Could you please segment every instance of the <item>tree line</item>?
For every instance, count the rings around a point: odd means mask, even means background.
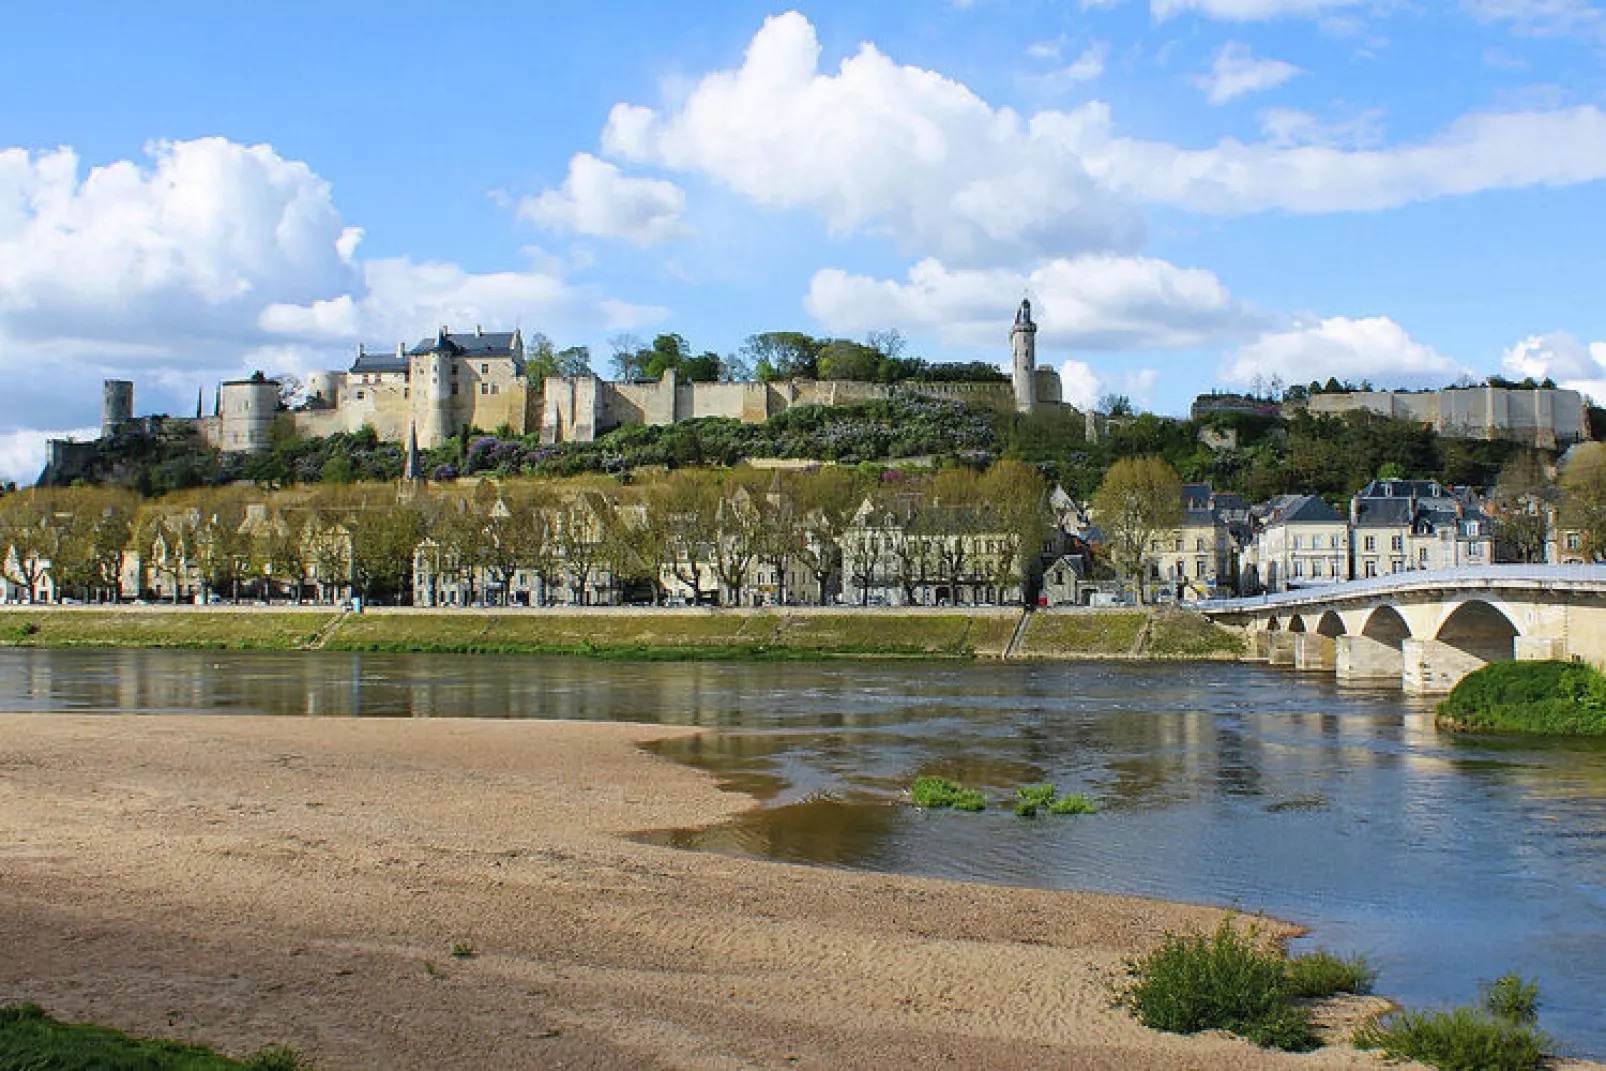
[[[910,569],[943,570],[955,588],[1002,581],[966,570],[966,548],[984,534],[995,543],[989,563],[1002,559],[1017,577],[1041,541],[1046,487],[1036,469],[1003,461],[982,471],[956,466],[929,473],[831,466],[812,471],[683,469],[628,483],[606,478],[485,480],[408,488],[372,483],[290,488],[269,492],[243,485],[191,490],[151,500],[117,488],[30,489],[0,498],[0,544],[7,548],[4,574],[30,601],[40,596],[47,571],[57,595],[96,602],[142,597],[155,585],[170,598],[334,598],[344,589],[383,601],[412,602],[416,564],[482,602],[490,585],[505,598],[516,573],[535,575],[543,600],[563,591],[575,602],[620,601],[628,591],[660,603],[672,577],[702,601],[744,602],[761,567],[777,577],[808,575],[816,598],[830,598],[861,564],[842,538],[866,501],[874,514],[901,514],[907,535],[925,548],[923,560],[908,557]],[[128,554],[139,558],[140,575],[130,576]]]

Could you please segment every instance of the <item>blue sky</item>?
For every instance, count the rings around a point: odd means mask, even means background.
[[[0,352],[10,389],[0,394],[0,474],[31,478],[43,436],[94,425],[102,377],[134,378],[138,410],[188,412],[199,388],[246,371],[344,368],[358,342],[389,346],[448,325],[512,326],[593,347],[603,372],[610,337],[679,331],[697,347],[731,352],[752,332],[785,328],[849,337],[896,327],[929,359],[1004,361],[1013,303],[1030,294],[1040,311],[1039,361],[1061,368],[1072,399],[1123,391],[1156,411],[1180,413],[1199,390],[1331,376],[1418,387],[1493,373],[1550,375],[1606,398],[1606,6],[1595,0],[968,0],[763,5],[745,2],[556,4],[280,3],[256,13],[218,13],[202,3],[67,3],[7,10],[8,76],[0,87]]]

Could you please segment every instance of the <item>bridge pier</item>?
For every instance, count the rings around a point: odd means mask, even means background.
[[[1283,632],[1268,633],[1269,640],[1268,647],[1268,662],[1275,666],[1294,666],[1296,655],[1296,642],[1298,634]]]
[[[1519,661],[1563,660],[1567,658],[1566,641],[1556,637],[1528,636],[1519,636],[1514,638],[1514,658]]]
[[[1339,636],[1335,642],[1335,670],[1339,684],[1376,685],[1401,685],[1403,672],[1403,659],[1401,649],[1364,635]]]
[[[1486,660],[1452,645],[1436,640],[1407,639],[1402,643],[1402,688],[1406,694],[1422,696],[1448,694],[1462,678],[1487,664]]]
[[[1294,655],[1294,665],[1297,670],[1318,672],[1334,672],[1336,668],[1336,646],[1333,638],[1316,633],[1295,634]]]
[[[1270,653],[1270,644],[1272,633],[1263,629],[1253,628],[1245,632],[1246,647],[1243,660],[1264,662],[1269,661]]]

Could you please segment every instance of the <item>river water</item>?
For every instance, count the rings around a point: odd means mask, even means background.
[[[1363,955],[1380,971],[1377,990],[1411,1005],[1445,1005],[1473,1000],[1477,981],[1515,970],[1542,983],[1542,1024],[1573,1054],[1606,1057],[1606,745],[1457,738],[1433,730],[1430,709],[1390,692],[1359,692],[1267,667],[1227,664],[826,662],[765,664],[623,663],[529,657],[0,650],[0,710],[88,712],[595,719],[705,725],[721,731],[661,746],[666,755],[713,771],[726,785],[760,796],[767,806],[723,828],[663,833],[663,843],[800,862],[999,883],[1131,893],[1263,911],[1313,928],[1305,943]],[[981,815],[921,811],[902,803],[901,791],[918,773],[944,774],[998,800]],[[1096,816],[1017,819],[1005,803],[1018,785],[1046,781],[1093,797]]]

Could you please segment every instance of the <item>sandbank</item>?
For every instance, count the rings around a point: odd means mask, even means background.
[[[286,1042],[321,1069],[492,1068],[1178,1068],[1379,1067],[1377,1058],[1341,1045],[1294,1057],[1220,1035],[1181,1038],[1142,1029],[1110,1000],[1125,959],[1153,947],[1164,931],[1213,927],[1216,909],[1105,895],[1014,889],[784,865],[649,846],[625,833],[719,822],[752,804],[704,774],[641,751],[639,744],[692,731],[658,726],[520,721],[0,715],[0,1003],[32,999],[58,1017],[201,1041],[238,1054]],[[1355,997],[1333,1013],[1350,1019],[1383,1002]]]

